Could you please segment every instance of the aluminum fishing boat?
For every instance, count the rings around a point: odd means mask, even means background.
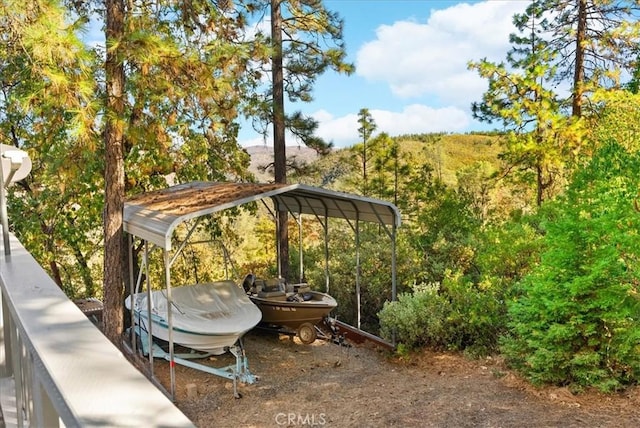
[[[333,297],[326,293],[311,290],[307,283],[285,285],[283,281],[267,281],[255,278],[254,274],[249,274],[244,278],[243,287],[250,299],[262,312],[261,324],[269,326],[280,327],[295,332],[303,343],[310,344],[317,338],[317,327],[332,310],[337,307],[337,302]]]

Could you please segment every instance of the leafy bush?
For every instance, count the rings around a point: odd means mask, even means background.
[[[390,338],[394,331],[398,341],[409,347],[427,346],[438,349],[464,350],[473,355],[487,354],[496,350],[499,335],[504,329],[506,322],[504,301],[501,296],[489,287],[478,286],[458,275],[448,274],[442,285],[419,285],[414,287],[413,293],[402,293],[396,302],[387,302],[379,315],[383,335]]]
[[[444,296],[439,295],[439,285],[417,285],[413,293],[401,293],[396,302],[386,302],[379,316],[381,324],[382,335],[389,338],[395,332],[398,341],[410,347],[416,347],[424,345],[431,346],[442,346],[444,333],[443,321],[448,313],[448,305]]]
[[[531,219],[520,218],[499,224],[482,226],[478,209],[474,209],[474,201],[469,192],[456,192],[437,182],[427,187],[416,222],[417,227],[409,234],[411,242],[420,255],[418,283],[431,285],[417,285],[412,293],[402,295],[397,302],[388,303],[379,314],[383,334],[389,338],[395,330],[397,340],[410,347],[427,346],[435,348],[462,350],[475,356],[497,351],[499,337],[506,331],[507,319],[506,301],[511,297],[513,284],[537,262],[540,250],[540,234]]]
[[[474,264],[478,272],[479,281],[487,281],[489,277],[493,288],[502,289],[504,293],[510,293],[513,286],[539,262],[539,258],[542,247],[542,236],[539,230],[538,219],[534,217],[522,217],[485,228],[482,233],[476,236],[476,256],[474,260]]]
[[[637,381],[640,371],[640,302],[637,295],[640,282],[640,213],[634,210],[632,203],[640,187],[640,155],[626,152],[620,145],[608,144],[596,153],[590,163],[576,175],[565,197],[547,207],[545,247],[541,262],[520,284],[520,298],[510,306],[510,335],[503,340],[503,352],[510,362],[535,383],[547,383],[571,386],[578,389],[592,385],[604,391],[615,390]]]

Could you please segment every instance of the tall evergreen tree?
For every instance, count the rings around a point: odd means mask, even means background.
[[[557,53],[541,35],[539,22],[543,21],[544,9],[534,9],[533,5],[528,9],[529,19],[517,25],[521,32],[510,36],[513,47],[507,56],[507,63],[496,64],[486,60],[470,63],[469,67],[488,80],[488,90],[484,93],[482,101],[471,104],[474,118],[487,122],[500,121],[508,132],[505,139],[506,145],[502,157],[505,162],[505,174],[518,173],[521,179],[529,181],[531,175],[535,182],[536,204],[540,205],[562,175],[564,164],[580,144],[580,123],[566,116],[562,99],[555,93],[553,82],[557,77],[557,69],[554,65]]]
[[[313,134],[318,124],[313,118],[305,117],[298,112],[287,114],[285,110],[285,96],[291,102],[308,102],[312,100],[313,85],[319,75],[330,69],[340,72],[351,73],[354,67],[345,61],[346,53],[342,37],[342,21],[337,14],[326,9],[321,0],[254,0],[243,3],[247,9],[257,13],[269,6],[271,21],[271,59],[264,66],[271,68],[271,85],[265,93],[257,97],[252,107],[246,112],[254,118],[254,124],[266,134],[267,124],[271,122],[273,129],[274,161],[275,182],[285,183],[287,169],[285,131],[288,129],[304,144],[320,153],[326,153],[332,146]],[[283,210],[278,214],[278,261],[280,274],[285,278],[289,277],[287,212]]]
[[[33,166],[29,177],[10,188],[8,205],[12,228],[23,244],[48,271],[58,285],[72,297],[96,292],[90,261],[98,245],[96,235],[85,233],[87,224],[93,227],[100,222],[100,210],[84,209],[78,210],[73,207],[86,206],[85,201],[101,200],[93,184],[99,176],[93,161],[96,135],[93,128],[97,108],[94,96],[95,81],[92,71],[94,57],[84,47],[78,35],[85,21],[67,13],[60,3],[55,1],[35,1],[26,3],[10,2],[0,9],[3,42],[0,46],[0,139],[29,153]]]
[[[119,164],[117,157],[106,156],[106,181],[122,174],[122,189],[113,190],[113,204],[122,204],[124,194],[166,185],[165,176],[175,171],[178,181],[198,179],[226,179],[230,176],[245,177],[249,156],[236,144],[238,107],[246,91],[254,87],[254,76],[246,71],[251,60],[261,59],[262,48],[259,43],[243,42],[245,16],[222,3],[219,7],[205,0],[187,4],[131,2],[123,12],[127,25],[118,39],[107,38],[107,53],[112,49],[119,49],[117,63],[122,65],[124,80],[120,102],[127,103],[113,117],[118,119],[114,124],[124,126],[122,149],[123,164]],[[121,289],[106,275],[110,270],[125,272],[124,254],[115,251],[105,256],[105,301],[105,309],[120,312],[116,299],[122,304]],[[113,228],[122,223],[115,213],[111,219],[107,209],[106,222],[113,221]],[[111,99],[109,71],[107,66],[107,99]],[[107,280],[114,283],[107,289]],[[108,206],[110,194],[105,195]]]
[[[384,199],[391,199],[397,205],[401,188],[410,170],[406,152],[402,152],[399,145],[398,138],[393,138],[383,131],[370,141],[369,154],[369,159],[373,164],[375,175],[369,182],[369,189],[371,194]]]
[[[636,0],[625,1],[615,0],[534,0],[523,14],[515,15],[514,21],[519,30],[536,26],[547,43],[546,49],[554,52],[554,64],[557,68],[556,81],[569,81],[572,87],[571,110],[573,116],[581,117],[585,97],[596,88],[602,86],[619,86],[622,72],[633,73],[637,59],[640,23],[637,19],[640,8],[640,2]]]
[[[123,228],[123,214],[125,187],[124,145],[125,82],[123,44],[125,33],[125,8],[123,0],[106,0],[106,37],[107,47],[105,63],[106,91],[106,113],[104,137],[105,156],[104,263],[104,292],[103,333],[116,344],[123,328],[123,320],[122,316],[124,285],[125,250]]]
[[[273,125],[275,107],[283,108],[284,128],[290,131],[304,144],[320,153],[325,152],[331,146],[314,135],[317,126],[315,119],[303,115],[298,111],[288,113],[284,110],[285,98],[289,103],[313,101],[313,89],[316,79],[329,69],[342,73],[350,74],[354,69],[352,64],[346,62],[346,51],[342,36],[344,23],[337,13],[328,11],[321,0],[245,0],[236,3],[236,8],[246,10],[258,17],[259,22],[270,16],[270,35],[271,54],[267,61],[257,65],[256,74],[262,76],[270,75],[273,80],[273,74],[278,72],[279,57],[282,58],[283,75],[281,81],[272,81],[263,93],[258,93],[249,107],[245,110],[245,114],[252,119],[256,129],[266,135],[269,125]],[[282,106],[278,99],[282,90]],[[265,36],[258,31],[258,38]]]
[[[272,51],[271,59],[272,75],[272,114],[274,161],[274,178],[276,183],[286,183],[286,152],[285,129],[284,82],[283,57],[283,21],[281,8],[282,0],[271,0],[271,29]],[[278,271],[281,277],[287,279],[289,278],[289,256],[288,233],[288,213],[285,207],[277,210],[277,239]]]
[[[343,21],[338,14],[327,9],[321,0],[247,0],[238,2],[238,7],[243,6],[255,15],[262,14],[261,19],[267,16],[265,9],[270,7],[272,57],[269,62],[261,65],[259,72],[264,75],[267,70],[272,74],[277,71],[279,54],[283,59],[283,74],[282,78],[283,106],[285,97],[289,102],[309,102],[313,100],[313,88],[317,77],[330,69],[340,73],[351,74],[354,66],[346,61],[346,53],[343,37]],[[273,121],[273,111],[278,101],[276,97],[280,82],[272,81],[270,87],[256,99],[253,105],[247,112],[254,120],[256,128],[266,133],[267,125]],[[300,112],[284,113],[284,127],[290,130],[304,144],[321,152],[327,149],[329,144],[312,135],[315,127],[309,124],[315,122],[311,117],[305,117],[306,123],[300,120]],[[292,120],[295,115],[297,120]]]
[[[164,176],[174,172],[178,181],[246,177],[249,155],[237,145],[237,116],[248,91],[256,87],[257,76],[247,70],[251,61],[262,61],[269,53],[260,40],[245,41],[246,15],[233,10],[222,10],[207,0],[192,1],[188,4],[113,0],[106,3],[91,2],[73,3],[78,9],[66,14],[56,2],[40,1],[3,8],[0,12],[6,40],[15,42],[3,44],[2,93],[0,128],[16,146],[33,151],[34,170],[30,180],[21,187],[28,197],[15,198],[14,206],[20,214],[16,227],[22,240],[70,296],[97,296],[105,299],[106,334],[115,340],[121,331],[123,282],[127,278],[122,237],[122,204],[125,195],[168,185]],[[105,20],[107,32],[107,51],[99,47],[90,56],[75,34],[87,17],[95,11]],[[102,254],[99,225],[104,217],[104,264],[92,262]],[[104,280],[103,294],[93,285]],[[28,31],[18,31],[23,18]],[[98,142],[102,135],[104,147]]]
[[[548,205],[542,225],[545,230],[545,247],[540,262],[520,283],[518,299],[510,303],[510,334],[503,343],[503,351],[511,363],[535,383],[546,383],[581,388],[594,386],[604,391],[614,391],[638,382],[640,365],[637,349],[640,344],[639,324],[640,306],[638,298],[638,255],[640,251],[636,237],[640,230],[640,217],[631,205],[640,183],[636,172],[640,166],[637,141],[632,142],[633,151],[629,151],[612,139],[603,142],[585,167],[575,173],[565,195]],[[613,125],[620,128],[621,122],[617,121]]]
[[[362,140],[361,149],[362,172],[363,184],[363,188],[362,190],[364,195],[368,195],[368,188],[367,165],[369,156],[367,147],[370,139],[377,126],[373,117],[367,108],[361,108],[358,114],[358,125],[359,123],[358,133]]]

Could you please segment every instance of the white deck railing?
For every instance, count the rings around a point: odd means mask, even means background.
[[[11,235],[11,255],[4,255],[4,248],[0,244],[0,408],[6,427],[99,427],[180,427],[193,426],[192,422],[159,390],[128,362],[120,352],[60,289],[17,240]]]

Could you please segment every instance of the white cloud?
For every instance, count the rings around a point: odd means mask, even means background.
[[[447,132],[463,130],[469,123],[469,118],[465,112],[455,107],[435,108],[418,104],[413,104],[405,107],[402,112],[393,112],[381,110],[372,110],[372,115],[377,124],[378,130],[394,135],[413,133]]]
[[[321,110],[311,115],[320,123],[315,134],[322,138],[327,142],[333,142],[336,147],[343,147],[351,145],[357,142],[358,134],[357,114],[351,114],[341,117],[336,118],[325,110]],[[239,143],[242,147],[246,147],[262,145],[273,146],[273,141],[270,130],[265,138],[258,136],[251,138],[240,138]],[[288,145],[294,145],[298,144],[296,137],[287,132],[285,137]]]
[[[470,118],[465,112],[455,107],[435,108],[418,104],[413,104],[405,107],[399,112],[375,109],[371,109],[370,112],[377,126],[376,133],[385,132],[392,136],[404,134],[440,132],[452,132],[464,130],[469,124]],[[356,144],[359,140],[358,127],[359,127],[357,114],[350,114],[339,117],[334,117],[322,109],[312,116],[319,121],[318,134],[327,141],[332,141],[336,147],[344,147]]]
[[[434,10],[426,23],[411,21],[398,21],[391,25],[382,25],[376,31],[377,39],[363,45],[357,54],[356,73],[370,81],[387,82],[395,96],[407,98],[429,95],[436,96],[442,105],[449,103],[467,108],[471,101],[480,97],[487,84],[474,73],[467,70],[467,62],[484,58],[496,61],[502,61],[509,48],[508,35],[515,31],[512,21],[513,14],[523,12],[529,1],[487,1],[471,5],[462,3],[443,10]]]
[[[104,23],[101,16],[96,14],[92,14],[88,23],[83,29],[81,37],[85,44],[91,48],[99,48],[104,50],[105,44],[105,35],[103,27]]]
[[[392,136],[407,134],[417,134],[439,132],[461,132],[469,125],[470,119],[467,113],[455,107],[435,108],[418,104],[413,104],[404,107],[402,111],[397,112],[377,109],[369,109],[377,127],[375,134],[385,132]],[[360,139],[358,132],[358,117],[357,113],[336,117],[325,110],[320,110],[311,115],[320,123],[316,134],[328,142],[333,142],[335,147],[347,147],[358,143]],[[241,139],[240,145],[244,147],[262,145],[273,146],[271,137],[267,136],[266,140],[261,137]],[[298,144],[294,136],[287,134],[287,145],[294,145]]]

